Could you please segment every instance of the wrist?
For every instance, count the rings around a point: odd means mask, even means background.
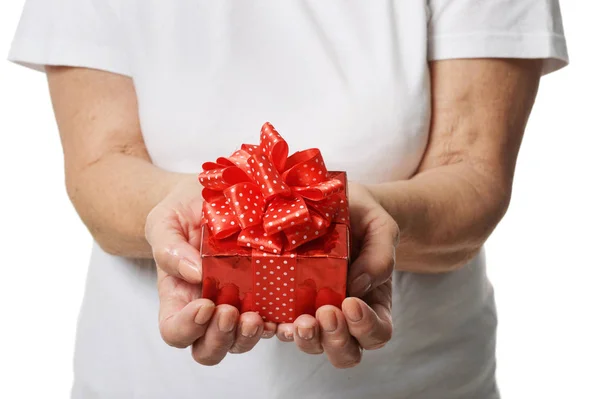
[[[201,195],[202,191],[202,187],[199,182],[196,174],[172,174],[169,179],[169,180],[165,186],[166,190],[163,200],[167,200],[169,198],[173,198],[179,201],[190,199]]]

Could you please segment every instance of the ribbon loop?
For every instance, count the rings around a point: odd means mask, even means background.
[[[234,234],[240,230],[235,213],[232,210],[227,199],[223,197],[212,202],[206,201],[203,204],[203,212],[204,218],[210,227],[211,233],[216,239],[224,239]]]
[[[221,162],[223,160],[227,160],[240,169],[247,175],[249,179],[252,179],[252,171],[249,165],[248,160],[250,156],[250,153],[242,149],[236,151],[228,158],[224,158],[222,157],[217,160],[217,162]]]
[[[228,201],[230,206],[237,217],[237,220],[242,229],[262,223],[263,211],[265,204],[265,200],[260,194],[260,190],[255,184],[249,183],[239,183],[225,190],[224,194]]]
[[[249,177],[243,172],[243,170],[232,164],[227,160],[223,158],[224,164],[214,163],[205,163],[203,166],[204,171],[199,176],[200,183],[206,188],[217,191],[221,191],[238,182],[249,181]]]
[[[267,201],[280,195],[289,196],[291,192],[290,188],[286,185],[275,167],[265,155],[261,155],[253,154],[249,160],[253,175],[253,179],[260,188],[263,196]]]
[[[297,152],[288,158],[286,165],[286,171],[284,174],[285,181],[292,186],[308,186],[317,184],[328,180],[327,171],[321,153],[318,149],[310,149],[299,152]]]
[[[291,199],[283,198],[275,198],[269,205],[264,216],[264,221],[265,231],[269,234],[275,234],[280,231],[288,229],[294,226],[298,226],[306,223],[309,217],[309,211],[304,200],[300,197],[296,197]]]
[[[284,171],[289,150],[288,144],[269,122],[266,122],[261,129],[261,136],[260,147],[263,153],[266,154],[271,162],[280,173]]]
[[[288,250],[292,250],[308,242],[321,237],[325,235],[328,229],[329,224],[325,222],[325,220],[318,215],[311,215],[309,222],[295,228],[288,229],[284,232],[288,243]]]
[[[299,194],[305,198],[310,200],[317,201],[321,201],[325,200],[335,194],[340,192],[344,190],[344,184],[340,181],[336,179],[332,179],[327,181],[321,182],[314,185],[303,187],[293,187],[292,189]]]

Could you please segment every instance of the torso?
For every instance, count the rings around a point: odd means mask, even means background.
[[[292,151],[319,146],[329,169],[347,170],[349,179],[369,183],[409,178],[417,168],[427,144],[430,115],[429,73],[427,66],[427,9],[425,0],[389,0],[374,2],[340,0],[320,1],[264,2],[127,0],[120,7],[139,104],[140,119],[146,145],[154,163],[165,170],[194,173],[200,171],[202,162],[232,153],[241,143],[256,143],[262,122],[271,121],[287,140]],[[293,345],[263,340],[251,354],[228,356],[220,366],[209,368],[195,364],[188,351],[173,349],[162,342],[158,332],[155,278],[152,264],[109,256],[95,247],[78,332],[74,396],[89,398],[225,398],[243,395],[254,398],[362,398],[485,399],[497,397],[494,379],[495,308],[482,254],[458,272],[439,276],[422,276],[398,272],[394,277],[394,338],[384,349],[366,353],[360,366],[350,370],[334,370],[323,356],[302,355]]]

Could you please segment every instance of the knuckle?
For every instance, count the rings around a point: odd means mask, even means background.
[[[180,335],[175,331],[164,323],[161,323],[159,330],[162,338],[165,343],[169,346],[182,349],[188,346],[182,339]]]
[[[390,328],[391,329],[386,329],[383,334],[383,342],[385,343],[389,342],[392,338],[393,334],[393,330]]]
[[[391,284],[384,284],[378,287],[379,291],[380,289],[381,294],[384,298],[388,298],[391,300],[392,291],[391,286]],[[389,279],[388,282],[390,281]]]
[[[300,349],[305,353],[313,355],[319,355],[323,353],[324,353],[324,349],[321,347],[309,346],[300,347]]]
[[[358,322],[358,323],[353,329],[352,327],[353,335],[357,338],[363,337],[365,336],[369,336],[373,334],[377,327],[376,321],[371,317],[365,317],[362,322]]]
[[[237,343],[239,345],[240,343],[235,341],[235,336],[231,333],[220,333],[205,341],[204,346],[205,351],[208,352],[208,357],[216,357],[220,358],[224,357],[227,352]]]
[[[312,338],[314,339],[309,340],[297,339],[295,341],[298,347],[302,352],[313,355],[318,355],[324,353],[324,349],[321,344],[320,340],[316,337]]]
[[[173,347],[181,349],[182,349],[188,346],[181,340],[176,337],[173,337],[168,334],[161,333],[162,338],[165,343],[170,346]]]
[[[341,335],[334,337],[329,338],[327,341],[327,346],[334,350],[339,350],[347,347],[351,342],[351,338],[349,334],[341,334]]]
[[[245,353],[249,351],[255,346],[256,342],[247,340],[248,339],[242,339],[244,340],[237,341],[233,344],[229,350],[230,353],[234,354],[238,354]]]
[[[399,243],[401,234],[400,229],[397,223],[390,217],[391,233],[394,244],[396,247]]]
[[[245,353],[250,351],[253,347],[252,345],[242,344],[235,344],[229,351],[230,353],[235,354],[240,354]]]
[[[395,266],[395,260],[393,254],[393,250],[392,252],[392,256],[385,260],[383,265],[383,269],[386,277],[390,277],[393,273]]]
[[[277,336],[280,341],[285,342],[290,342],[294,340],[293,336],[290,337],[283,333],[277,333]]]
[[[364,346],[364,349],[367,350],[375,350],[383,348],[387,343],[387,341],[383,341],[385,342],[374,342]]]
[[[391,339],[392,333],[391,335],[391,331],[385,330],[387,331],[382,332],[375,337],[372,338],[368,343],[363,346],[365,350],[375,350],[383,348]]]
[[[335,363],[334,366],[335,367],[339,369],[346,369],[356,367],[361,361],[361,357],[359,356],[355,356],[357,357],[352,357],[347,359],[343,359]]]
[[[377,334],[374,337],[374,341],[384,343],[386,343],[391,340],[392,336],[392,328],[386,328],[386,326],[382,325],[378,328]]]
[[[170,258],[171,253],[170,249],[166,247],[161,247],[163,248],[153,248],[153,256],[157,265],[162,269],[166,271],[165,269],[168,269],[168,265]]]
[[[157,212],[155,206],[148,214],[145,221],[144,230],[144,235],[147,241],[150,242],[151,240],[151,233],[152,229],[153,229],[155,216]]]
[[[192,358],[198,363],[205,366],[213,366],[217,365],[221,362],[222,358],[223,357],[209,356],[203,354],[199,352],[201,351],[192,351]]]

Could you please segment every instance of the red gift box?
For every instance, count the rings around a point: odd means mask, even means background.
[[[229,304],[237,307],[241,312],[257,311],[265,321],[291,322],[301,314],[314,314],[319,307],[328,304],[340,307],[346,292],[346,283],[349,254],[349,219],[345,172],[327,172],[319,150],[313,149],[298,152],[288,157],[287,143],[271,125],[267,123],[262,127],[260,145],[244,145],[230,157],[204,164],[198,181],[204,186],[203,225],[201,246],[203,277],[203,297],[211,299],[217,304]]]

